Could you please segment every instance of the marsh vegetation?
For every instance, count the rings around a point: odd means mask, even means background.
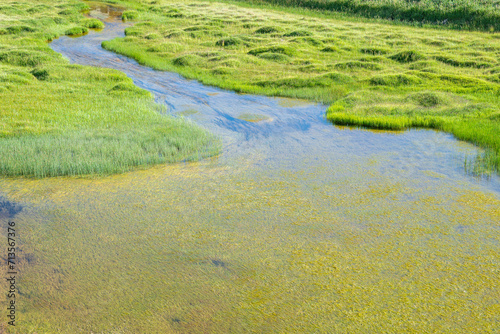
[[[142,64],[163,70],[174,71],[208,84],[240,92],[302,98],[331,104],[327,112],[327,118],[336,124],[395,130],[417,127],[433,128],[453,133],[457,138],[469,141],[488,149],[488,166],[493,169],[500,167],[500,78],[500,39],[497,34],[416,28],[306,16],[219,3],[155,2],[153,3],[126,3],[135,8],[137,23],[126,30],[126,37],[104,42],[104,48],[132,57]]]
[[[79,35],[87,33],[89,29],[103,28],[104,24],[100,20],[85,18],[80,11],[89,7],[82,2],[64,1],[55,4],[50,1],[32,3],[28,1],[5,1],[0,7],[0,49],[0,168],[0,175],[39,177],[65,175],[107,174],[121,172],[140,166],[148,166],[160,163],[193,160],[215,154],[218,150],[217,140],[205,131],[190,122],[165,116],[165,110],[154,102],[150,93],[135,86],[127,76],[115,70],[94,68],[69,64],[67,60],[50,49],[47,42],[61,35]]]

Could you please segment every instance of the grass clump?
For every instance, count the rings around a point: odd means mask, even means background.
[[[362,48],[361,47],[360,52],[371,55],[383,55],[388,53],[389,52],[387,49],[370,47],[371,48]]]
[[[409,63],[417,61],[424,59],[424,56],[423,56],[417,52],[412,50],[406,50],[408,51],[403,51],[395,54],[389,57],[391,59],[401,63]]]
[[[441,96],[438,94],[434,92],[422,91],[424,92],[419,92],[411,94],[409,97],[409,99],[415,102],[419,105],[425,107],[434,107],[444,102]]]
[[[309,31],[305,30],[297,30],[293,31],[282,36],[287,37],[303,37],[310,36],[314,35]]]
[[[49,72],[45,69],[35,69],[30,72],[33,76],[39,80],[43,81],[48,79],[49,75]]]
[[[188,54],[175,58],[172,62],[175,66],[186,67],[196,66],[201,64],[205,61],[199,56],[194,54]]]
[[[341,62],[334,65],[335,69],[346,70],[354,70],[358,69],[375,70],[381,70],[382,68],[379,64],[375,63],[358,61],[348,61],[346,62]]]
[[[9,26],[5,28],[4,28],[7,34],[18,34],[28,32],[34,32],[37,30],[34,28],[29,26],[23,25],[17,25],[13,26]]]
[[[269,26],[265,26],[260,28],[255,31],[256,34],[264,34],[277,33],[281,31],[281,29],[277,27]]]
[[[267,53],[262,53],[258,54],[258,57],[269,61],[277,62],[282,63],[286,63],[290,62],[290,57],[284,54],[271,52],[265,52]]]
[[[142,96],[153,97],[151,93],[136,86],[131,82],[121,82],[114,86],[110,89],[110,92],[118,93],[122,93],[128,95],[128,96],[133,95]]]
[[[65,35],[72,36],[78,36],[83,35],[88,33],[88,29],[85,27],[74,27],[65,31]]]
[[[278,45],[280,46],[273,46],[263,47],[255,49],[249,51],[248,54],[256,56],[266,53],[276,53],[286,55],[291,57],[295,55],[296,53],[294,49],[290,47],[286,46],[282,46]]]
[[[48,60],[49,58],[47,55],[41,52],[37,51],[19,49],[15,49],[2,52],[0,52],[0,62],[14,66],[33,67],[40,65]]]
[[[486,76],[485,79],[495,83],[500,83],[500,74],[492,74],[494,75]]]
[[[441,62],[452,66],[459,67],[469,67],[481,69],[484,68],[489,68],[493,66],[491,63],[478,61],[474,60],[465,60],[457,59],[453,57],[445,56],[436,56],[435,59]]]
[[[127,10],[122,13],[122,20],[125,21],[136,20],[138,17],[138,13],[135,11],[131,10]]]
[[[369,81],[371,85],[394,86],[417,84],[421,82],[417,77],[411,75],[401,74],[395,75],[384,75],[371,77]]]
[[[240,39],[236,37],[228,37],[230,38],[226,38],[218,40],[215,44],[218,46],[226,47],[231,46],[235,46],[243,44],[243,41]]]
[[[291,40],[291,42],[299,43],[303,43],[318,47],[323,45],[323,42],[320,40],[316,38],[312,37],[299,37]]]
[[[65,9],[61,11],[57,14],[65,16],[69,16],[72,15],[70,16],[78,15],[78,11],[74,9]]]
[[[269,86],[279,87],[294,88],[301,88],[324,87],[329,87],[335,84],[346,84],[354,82],[353,78],[345,74],[332,72],[327,74],[321,75],[315,77],[309,78],[294,77],[277,80],[265,81],[258,82],[257,84],[264,87]]]
[[[328,46],[326,47],[322,49],[321,48],[321,52],[338,52],[340,51],[339,48],[338,48],[334,46]]]

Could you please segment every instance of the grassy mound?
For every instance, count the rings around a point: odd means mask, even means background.
[[[486,31],[500,31],[500,11],[497,0],[472,1],[468,0],[419,0],[415,1],[409,0],[240,0],[256,4],[266,3],[274,5],[301,8],[331,12],[337,12],[369,18],[385,19],[416,24],[430,24],[448,26],[459,29],[474,29]]]

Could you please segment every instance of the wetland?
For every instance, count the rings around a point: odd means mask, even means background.
[[[146,126],[188,130],[187,156],[148,168],[122,169],[120,174],[86,177],[62,176],[45,178],[7,177],[0,178],[0,218],[15,220],[19,231],[18,327],[4,327],[10,333],[261,333],[428,332],[493,332],[498,329],[500,309],[499,263],[500,259],[500,177],[482,164],[486,151],[445,132],[427,129],[371,130],[333,125],[328,118],[333,106],[340,105],[326,87],[317,99],[313,89],[299,87],[287,97],[273,97],[262,89],[261,95],[236,93],[192,80],[181,61],[164,62],[183,75],[146,68],[142,50],[130,58],[107,50],[130,42],[134,49],[157,39],[137,36],[127,43],[125,33],[153,27],[130,22],[150,13],[132,7],[121,20],[121,6],[91,6],[87,16],[104,21],[105,27],[75,38],[64,35],[39,48],[51,47],[55,59],[46,69],[56,82],[47,88],[37,79],[21,87],[6,83],[1,102],[19,103],[12,95],[65,87],[56,97],[77,96],[66,105],[57,100],[32,106],[44,111],[57,104],[58,117],[40,127],[11,127],[4,131],[29,131],[33,141],[42,133],[58,134],[47,130],[69,112],[79,111],[68,127],[93,131],[97,125],[115,125],[102,138],[111,138],[122,130],[150,132]],[[368,98],[386,108],[402,105],[429,113],[446,113],[445,108],[466,108],[469,98],[482,106],[481,123],[497,111],[493,90],[474,92],[466,85],[463,92],[436,92],[437,105],[432,94],[407,98],[416,93],[374,90],[376,98],[353,92],[351,109],[362,115]],[[162,12],[174,15],[190,8],[226,19],[237,12],[235,5],[208,3],[191,7],[177,1]],[[243,56],[254,61],[254,74],[269,69],[259,55],[271,51]],[[130,147],[123,140],[143,140],[127,132],[116,147]],[[293,20],[295,14],[268,13],[272,16]],[[178,59],[168,51],[161,51],[167,59]],[[367,69],[354,66],[352,76]],[[477,39],[494,37],[472,33]],[[60,35],[72,27],[60,27]],[[194,62],[189,70],[200,70]],[[337,30],[344,24],[332,22]],[[193,45],[178,43],[186,49]]]

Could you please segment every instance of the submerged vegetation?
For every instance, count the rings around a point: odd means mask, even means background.
[[[41,177],[63,175],[107,174],[126,171],[138,166],[146,166],[161,163],[195,159],[217,153],[216,140],[205,131],[186,121],[169,117],[154,103],[150,93],[135,86],[127,76],[117,71],[69,64],[65,59],[50,49],[47,42],[61,35],[81,35],[94,28],[101,28],[105,25],[99,20],[86,18],[79,12],[88,6],[78,1],[39,1],[35,4],[29,1],[5,1],[0,7],[0,128],[0,175]]]
[[[485,333],[496,333],[500,313],[498,279],[500,200],[495,193],[467,190],[472,183],[460,184],[442,174],[421,178],[403,178],[386,170],[397,172],[398,166],[391,166],[391,161],[358,159],[354,149],[340,164],[330,155],[279,173],[268,165],[253,164],[250,173],[230,168],[215,168],[208,162],[183,166],[168,166],[93,180],[71,180],[56,178],[41,180],[0,180],[0,188],[9,191],[9,200],[31,203],[14,219],[22,228],[22,250],[17,253],[22,279],[19,283],[22,305],[16,326],[7,326],[10,334],[43,333],[77,334],[100,333],[218,333],[474,333],[480,328]],[[288,150],[274,153],[286,160]],[[5,278],[0,284],[2,291],[9,289]],[[1,266],[0,273],[6,278],[6,266]]]
[[[132,57],[142,64],[158,69],[173,71],[208,84],[240,92],[308,99],[331,104],[327,112],[327,118],[337,124],[397,130],[413,127],[434,128],[452,133],[460,139],[470,141],[488,149],[488,164],[493,168],[500,168],[500,79],[500,37],[496,34],[477,32],[459,32],[451,30],[438,30],[360,22],[297,15],[284,12],[239,7],[231,4],[198,2],[193,3],[157,1],[130,1],[122,3],[134,8],[138,23],[126,29],[126,37],[104,42],[104,48]]]

